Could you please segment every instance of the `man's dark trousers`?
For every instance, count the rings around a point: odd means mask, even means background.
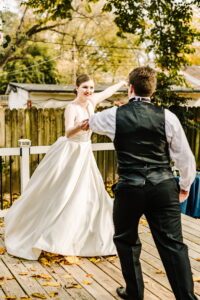
[[[179,193],[179,187],[174,179],[168,179],[156,185],[147,182],[143,187],[128,185],[124,183],[118,183],[115,189],[115,196],[113,216],[115,230],[114,241],[117,249],[121,264],[123,276],[126,282],[126,290],[130,300],[142,300],[144,295],[144,286],[141,268],[139,260],[141,249],[141,244],[138,235],[138,225],[140,217],[144,214],[149,224],[153,237],[161,258],[174,294],[177,300],[193,300],[198,298],[194,294],[194,289],[187,247],[183,242],[181,225],[180,204],[178,199]]]

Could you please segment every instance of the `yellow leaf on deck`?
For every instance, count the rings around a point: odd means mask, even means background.
[[[53,292],[49,293],[49,296],[52,298],[58,295],[58,292]]]
[[[86,277],[91,278],[95,275],[92,274],[86,274]]]
[[[13,280],[15,278],[12,276],[10,276],[5,279],[9,280]]]
[[[33,277],[42,278],[46,280],[50,280],[52,277],[48,274],[42,273],[40,274],[36,274],[31,277]]]
[[[6,251],[6,249],[4,248],[0,248],[0,255],[3,255]]]
[[[194,277],[193,280],[195,282],[200,282],[200,277]]]
[[[91,281],[83,280],[82,279],[82,283],[87,285],[91,285],[93,283]]]
[[[160,269],[156,270],[156,274],[164,274],[166,273],[162,270],[158,270]]]
[[[0,281],[4,280],[4,276],[0,276]]]
[[[0,222],[0,227],[4,227],[4,222]]]
[[[28,272],[20,272],[19,275],[23,276],[28,275]]]
[[[44,294],[34,293],[30,295],[33,297],[43,299],[47,299],[47,298]]]
[[[56,282],[45,282],[47,283],[43,283],[42,286],[49,286],[56,287],[60,286],[60,283]]]
[[[47,266],[50,266],[51,265],[48,260],[44,257],[40,258],[39,261],[43,264]]]
[[[65,260],[67,260],[63,263],[71,265],[72,264],[80,264],[80,260],[79,257],[73,256],[65,256]]]
[[[72,283],[71,285],[67,286],[64,287],[67,289],[75,288],[80,289],[82,288],[82,286],[78,284],[74,284]]]
[[[200,261],[200,258],[196,258],[197,261]]]
[[[90,261],[94,263],[97,263],[101,261],[101,259],[100,258],[96,259],[98,258],[89,258],[89,262]]]
[[[143,220],[140,220],[139,224],[143,226],[144,226],[148,224],[147,221],[142,219]]]
[[[69,279],[74,278],[70,275],[64,275],[63,277],[66,279]]]
[[[6,297],[5,298],[5,299],[9,300],[13,299],[11,300],[16,299],[18,299],[14,296],[8,296]]]
[[[117,258],[117,256],[109,256],[111,257],[107,257],[106,260],[110,262],[114,262]]]

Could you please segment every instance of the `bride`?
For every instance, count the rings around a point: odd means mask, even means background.
[[[115,254],[116,252],[113,240],[112,207],[113,201],[106,192],[103,181],[97,166],[92,152],[91,143],[91,131],[88,129],[87,120],[94,112],[95,106],[102,101],[109,97],[125,84],[125,81],[121,81],[99,93],[94,93],[94,81],[87,75],[83,74],[78,77],[76,81],[76,89],[77,97],[65,108],[65,121],[66,137],[61,137],[52,145],[32,176],[25,190],[19,199],[15,201],[5,217],[5,244],[9,254],[31,260],[37,260],[42,250],[63,255],[82,256],[99,256]]]

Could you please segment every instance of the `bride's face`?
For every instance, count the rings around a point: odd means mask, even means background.
[[[78,87],[76,87],[77,93],[77,97],[78,95],[79,99],[87,101],[88,100],[91,98],[94,92],[94,84],[93,80],[88,80],[90,81],[87,81],[83,83]]]

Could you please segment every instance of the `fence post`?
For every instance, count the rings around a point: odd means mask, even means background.
[[[20,148],[20,168],[21,186],[21,193],[23,192],[30,178],[30,152],[31,140],[27,139],[21,139],[17,141]]]

